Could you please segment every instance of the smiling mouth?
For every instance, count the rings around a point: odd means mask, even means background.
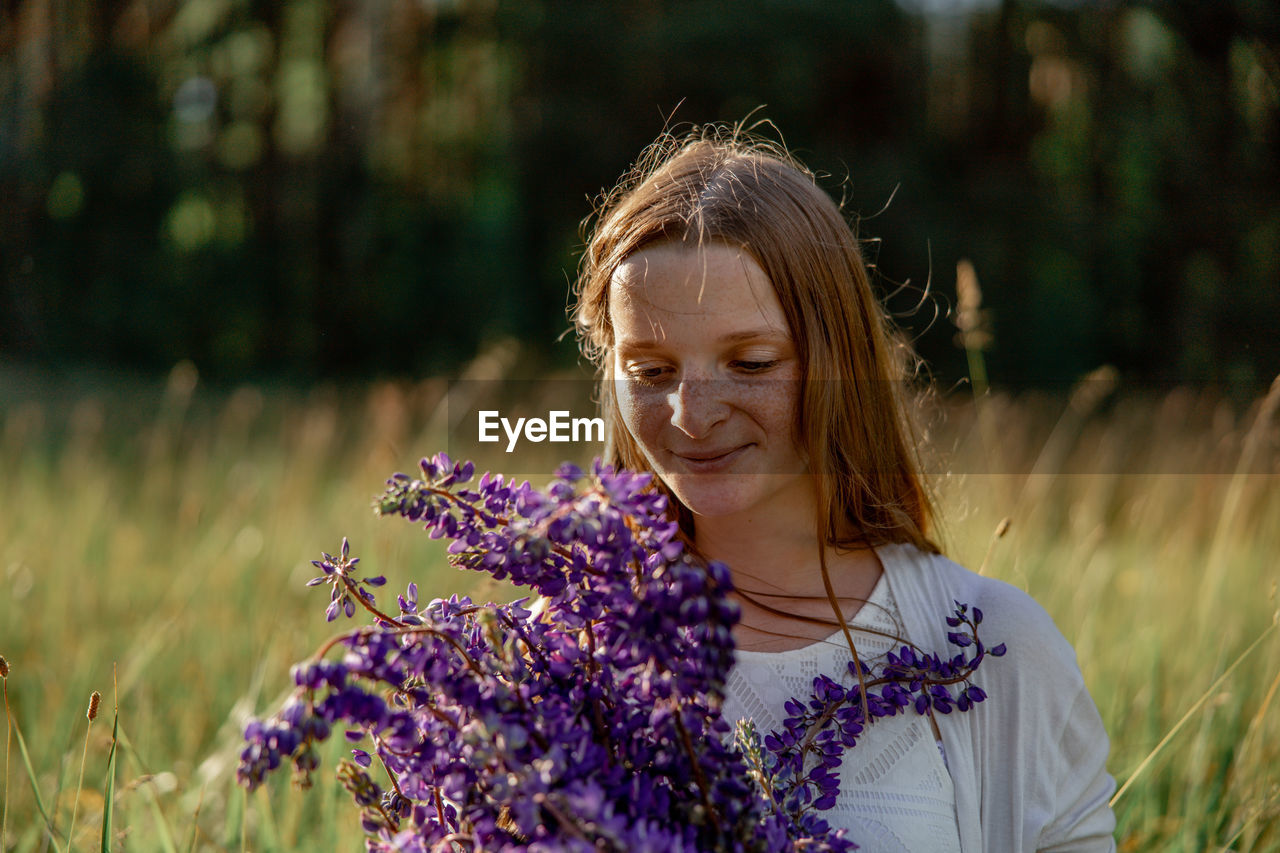
[[[678,453],[673,451],[673,455],[683,463],[685,467],[692,471],[699,472],[706,472],[718,470],[728,466],[743,452],[753,445],[747,444],[720,452],[689,454]]]

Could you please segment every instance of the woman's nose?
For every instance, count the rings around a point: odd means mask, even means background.
[[[717,424],[727,419],[731,408],[729,397],[729,384],[727,380],[698,376],[682,377],[675,389],[668,395],[668,403],[672,409],[671,423],[692,439],[705,439]]]

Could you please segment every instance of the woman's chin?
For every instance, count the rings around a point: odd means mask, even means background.
[[[789,481],[795,479],[795,475],[749,473],[745,474],[681,474],[665,479],[678,499],[696,516],[711,517],[724,517],[742,514],[754,509],[761,509],[783,497],[783,486]]]

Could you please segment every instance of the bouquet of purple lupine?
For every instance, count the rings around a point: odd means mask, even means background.
[[[545,491],[486,474],[472,488],[473,466],[439,455],[421,462],[422,477],[395,474],[375,505],[378,512],[423,523],[432,537],[448,537],[451,562],[530,589],[540,598],[480,606],[457,596],[421,605],[411,583],[393,615],[380,609],[370,588],[384,585],[381,577],[358,578],[348,545],[314,563],[325,572],[310,583],[331,587],[328,620],[361,607],[373,615],[373,624],[342,633],[293,671],[297,692],[272,719],[250,721],[237,777],[251,789],[287,760],[304,787],[318,764],[316,746],[340,726],[356,747],[337,773],[359,808],[369,851],[535,850],[540,851],[843,851],[857,848],[843,831],[832,831],[820,813],[836,802],[843,751],[854,746],[869,716],[966,710],[986,695],[968,679],[986,655],[1003,655],[1003,646],[986,649],[976,635],[982,612],[959,605],[948,621],[959,653],[947,660],[905,645],[877,670],[851,663],[852,689],[823,675],[809,700],[788,702],[784,730],[760,738],[748,722],[732,730],[719,711],[733,657],[732,628],[738,617],[727,567],[688,555],[652,478],[595,464],[590,475],[566,463]],[[375,757],[381,766],[379,783],[369,771]],[[346,650],[340,661],[327,658],[338,646]]]

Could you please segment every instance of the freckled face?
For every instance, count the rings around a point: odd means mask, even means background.
[[[611,360],[620,415],[653,469],[695,515],[757,517],[759,513],[793,512],[812,500],[805,462],[795,443],[801,370],[785,317],[771,282],[747,252],[717,242],[692,249],[675,243],[660,243],[631,255],[612,275],[608,303],[615,337]]]

